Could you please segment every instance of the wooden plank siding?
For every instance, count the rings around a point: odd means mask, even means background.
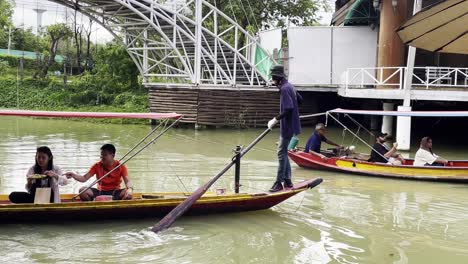
[[[246,128],[253,127],[265,127],[267,122],[279,113],[279,93],[273,88],[269,91],[238,90],[202,89],[173,88],[155,87],[150,87],[149,93],[150,107],[151,112],[175,112],[185,115],[181,122],[202,125],[223,127],[221,126]],[[317,106],[315,100],[305,100],[304,104],[300,108],[301,114],[308,114],[316,112]],[[305,124],[313,122],[315,120],[307,120]]]

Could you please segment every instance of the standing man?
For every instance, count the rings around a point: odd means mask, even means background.
[[[291,169],[289,160],[287,147],[292,137],[301,133],[301,129],[299,117],[298,100],[302,102],[302,98],[296,91],[292,84],[288,82],[284,73],[284,67],[281,65],[276,65],[271,69],[272,81],[279,88],[280,96],[280,114],[268,122],[268,128],[271,129],[280,121],[280,138],[278,146],[278,159],[279,163],[276,180],[269,192],[275,192],[283,190],[283,188],[289,188],[293,187],[291,179]]]

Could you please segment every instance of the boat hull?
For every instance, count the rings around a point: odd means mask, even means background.
[[[136,219],[150,217],[160,217],[165,215],[187,198],[191,194],[177,193],[154,193],[150,194],[135,194],[135,199],[126,201],[84,202],[77,200],[71,202],[72,194],[65,194],[61,195],[62,203],[56,204],[9,204],[7,195],[0,195],[0,223],[9,223],[32,222],[36,223],[59,221],[80,221],[106,219],[127,219],[131,218]],[[287,199],[307,189],[315,187],[323,181],[318,177],[317,179],[308,180],[295,185],[292,189],[274,193],[236,194],[226,194],[222,195],[210,194],[205,195],[201,198],[190,208],[186,214],[193,215],[197,215],[262,210],[270,208]]]
[[[312,169],[334,171],[357,175],[381,177],[418,180],[452,182],[468,183],[468,161],[450,161],[448,166],[441,167],[423,166],[412,166],[412,160],[408,160],[406,165],[399,165],[401,166],[379,163],[373,163],[360,160],[343,158],[331,157],[325,160],[313,153],[307,153],[300,151],[291,151],[287,154],[295,163],[301,167]]]

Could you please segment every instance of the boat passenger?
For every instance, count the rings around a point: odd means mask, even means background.
[[[374,162],[385,163],[393,165],[400,165],[404,164],[404,159],[397,151],[398,144],[395,142],[390,150],[385,144],[385,143],[390,136],[386,133],[378,133],[376,136],[376,143],[373,145],[370,157],[369,162]]]
[[[98,183],[98,188],[81,187],[79,191],[80,193],[87,188],[89,188],[79,196],[82,201],[92,201],[96,197],[100,195],[112,195],[113,200],[123,200],[132,199],[133,185],[128,176],[128,172],[126,166],[123,164],[116,169]],[[93,165],[85,175],[79,175],[73,172],[67,172],[66,175],[69,178],[73,178],[80,182],[85,182],[96,174],[98,180],[107,174],[116,167],[120,165],[119,161],[114,159],[116,151],[115,147],[111,144],[105,144],[100,148],[101,152],[100,156],[101,160]],[[126,186],[125,190],[120,188],[122,180],[122,178]]]
[[[65,185],[69,182],[66,177],[62,176],[62,172],[61,168],[53,164],[53,156],[50,148],[43,146],[37,148],[35,159],[35,164],[30,168],[26,174],[27,181],[26,186],[27,192],[12,192],[9,196],[9,200],[14,203],[33,203],[35,198],[36,189],[50,187],[51,189],[50,203],[60,203],[59,185]]]
[[[341,148],[342,146],[330,140],[325,137],[325,125],[322,123],[318,123],[315,128],[315,132],[314,133],[309,139],[306,144],[304,152],[308,153],[310,152],[315,154],[319,156],[326,161],[327,157],[326,156],[320,153],[321,149],[321,143],[322,141],[327,143],[328,144]]]
[[[276,180],[269,192],[275,192],[283,190],[283,188],[292,188],[293,186],[291,179],[291,168],[288,156],[288,146],[292,137],[301,133],[301,127],[299,118],[298,101],[301,101],[299,93],[296,92],[294,86],[287,81],[285,74],[283,65],[276,65],[271,69],[272,81],[279,88],[280,96],[280,114],[276,117],[269,121],[267,125],[270,130],[280,121],[280,135],[278,147],[278,168]]]
[[[447,165],[449,161],[445,159],[440,157],[433,153],[432,148],[432,139],[429,137],[423,137],[421,141],[419,150],[416,153],[413,165],[416,166],[440,166]]]

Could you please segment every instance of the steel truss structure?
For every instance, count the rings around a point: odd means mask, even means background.
[[[234,86],[238,85],[263,86],[268,81],[268,76],[258,70],[258,65],[268,60],[273,63],[273,58],[269,55],[255,63],[255,50],[260,48],[263,54],[269,54],[259,46],[257,39],[250,34],[229,17],[207,1],[201,0],[182,1],[178,0],[167,1],[149,0],[49,0],[75,10],[91,18],[105,28],[125,45],[128,52],[142,74],[144,84],[160,83],[177,84]]]

